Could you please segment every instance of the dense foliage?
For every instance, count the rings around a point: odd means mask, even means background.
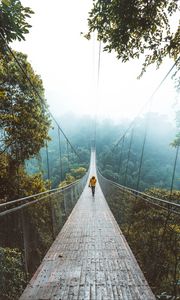
[[[1,277],[0,284],[0,295],[1,299],[5,300],[9,300],[16,299],[18,294],[22,292],[24,287],[25,281],[25,275],[23,269],[23,265],[22,256],[21,252],[17,249],[4,248],[0,248],[0,279]]]
[[[90,150],[91,138],[92,134],[89,125],[93,120],[84,118],[78,118],[71,116],[72,121],[74,118],[74,122],[69,123],[69,116],[63,116],[60,120],[56,119],[61,124],[63,124],[63,128],[66,128],[67,135],[78,153],[79,157],[74,153],[70,145],[67,146],[67,142],[61,133],[59,140],[59,137],[57,128],[55,124],[49,133],[51,139],[48,143],[48,149],[45,148],[41,149],[40,154],[37,159],[33,159],[26,162],[26,167],[29,173],[34,174],[34,173],[42,171],[44,175],[44,179],[49,179],[50,179],[52,188],[57,187],[62,181],[66,181],[68,176],[72,176],[75,180],[80,178],[84,174],[84,170],[81,174],[81,170],[88,169],[90,157]],[[48,177],[48,164],[49,166],[49,178]],[[48,155],[48,163],[47,160],[47,153]]]
[[[170,145],[174,138],[177,130],[162,116],[152,113],[149,117],[149,124],[147,133],[145,129],[146,125],[146,117],[138,119],[133,131],[133,137],[131,142],[132,131],[128,132],[125,138],[115,147],[111,146],[113,138],[116,144],[118,132],[121,130],[116,126],[112,127],[103,125],[100,131],[102,136],[98,136],[97,149],[98,165],[103,175],[107,178],[132,188],[137,188],[138,179],[143,143],[145,135],[146,134],[146,138],[140,176],[139,189],[144,190],[148,188],[155,187],[170,189],[172,178],[174,161],[177,150]],[[174,188],[179,189],[179,179],[178,175],[180,171],[178,163],[177,165],[174,183]],[[104,139],[107,134],[106,144],[104,143]],[[108,140],[108,135],[110,136],[109,141]],[[103,131],[105,132],[103,138]],[[122,136],[122,133],[118,136]]]
[[[35,74],[31,66],[28,62],[26,56],[21,53],[14,52],[19,61],[35,87],[39,92],[42,97],[41,100],[34,91],[16,63],[13,56],[7,56],[2,54],[0,60],[0,81],[0,114],[1,156],[2,171],[3,171],[0,185],[1,194],[1,198],[3,201],[3,193],[6,201],[23,195],[22,191],[23,187],[22,176],[18,175],[18,173],[23,173],[23,167],[25,160],[36,155],[44,145],[45,141],[49,139],[48,134],[50,123],[46,108],[46,103],[43,97],[44,91],[40,77]]]
[[[168,220],[168,228],[161,244],[162,234],[166,219],[166,215],[137,201],[131,202],[129,198],[119,203],[119,194],[112,194],[110,205],[113,212],[124,232],[149,282],[157,293],[165,292],[172,293],[173,287],[169,288],[166,280],[167,276],[175,282],[171,270],[175,273],[177,244],[176,235],[178,228],[172,223],[172,219]],[[62,127],[66,129],[67,134],[80,156],[80,162],[74,155],[61,135],[61,159],[59,151],[58,131],[54,125],[50,132],[51,139],[48,143],[50,178],[53,187],[66,185],[81,177],[88,167],[90,155],[90,142],[93,138],[94,128],[92,119],[71,117],[72,123],[68,122],[69,116],[60,119]],[[149,191],[152,195],[161,196],[168,200],[169,195],[167,190],[162,191],[162,187],[169,189],[172,176],[172,168],[175,150],[170,145],[175,136],[176,130],[165,118],[157,114],[152,114],[149,118],[150,123],[147,135],[140,188],[144,190],[150,187],[159,187]],[[54,236],[54,227],[57,233],[65,221],[66,211],[70,212],[72,208],[68,207],[69,198],[72,193],[67,192],[65,196],[53,200],[53,209],[49,201],[37,204],[24,211],[24,217],[27,223],[25,227],[28,234],[28,250],[29,272],[32,273],[37,267],[46,251],[51,244]],[[124,183],[126,166],[130,139],[130,134],[127,135],[121,156],[121,143],[112,152],[111,150],[127,127],[129,122],[114,124],[111,120],[107,120],[97,123],[97,155],[99,167],[105,176],[117,182]],[[44,176],[47,180],[47,158],[46,147],[41,152],[41,159],[26,160],[27,175],[22,165],[19,170],[22,193],[27,196],[29,191],[33,192],[46,190],[41,177],[36,171],[45,170]],[[130,153],[126,182],[128,186],[135,187],[137,182],[137,174],[146,120],[145,116],[137,120],[134,131],[134,136]],[[22,219],[17,220],[17,216],[5,219],[0,225],[7,229],[0,237],[4,244],[4,249],[10,247],[23,249],[22,238],[22,227],[17,227],[17,224],[22,224]],[[1,160],[3,173],[8,177],[6,153],[2,153],[5,160]],[[176,200],[180,196],[174,191],[173,196]],[[175,184],[178,188],[179,182],[177,176]],[[152,249],[151,255],[147,258],[146,254]],[[54,215],[58,221],[54,226]],[[146,269],[151,265],[148,275]],[[156,266],[151,264],[154,258]],[[11,239],[6,238],[8,232]],[[19,282],[19,288],[22,282],[21,278]],[[143,230],[141,226],[147,226]],[[144,234],[140,235],[141,229]],[[130,206],[126,207],[128,201]],[[176,285],[174,290],[178,290]]]
[[[127,133],[122,146],[122,140],[117,147],[113,147],[125,131],[129,124],[126,120],[115,125],[111,120],[107,120],[97,123],[97,135],[96,144],[98,165],[103,175],[108,178],[121,184],[124,184],[132,188],[136,188],[141,156],[143,142],[145,134],[145,130],[147,119],[147,115],[138,119],[134,127],[132,143],[130,149],[131,130]],[[141,191],[148,188],[155,187],[170,189],[172,178],[173,168],[176,152],[176,148],[172,147],[172,143],[176,135],[177,129],[163,116],[156,113],[152,113],[148,115],[149,122],[144,151],[139,187]],[[81,166],[87,169],[88,167],[90,155],[90,145],[93,138],[94,129],[92,125],[94,121],[90,118],[79,118],[71,115],[71,125],[68,121],[70,116],[63,116],[60,121],[66,130],[70,139],[80,155],[79,162],[69,147],[69,153],[67,153],[67,145],[61,136],[61,162],[60,160],[58,139],[58,135],[55,127],[50,133],[52,140],[48,143],[50,174],[53,188],[57,186],[60,182],[65,179],[67,173],[74,177],[73,169],[77,169]],[[41,162],[36,161],[28,162],[29,165],[28,170],[33,173],[38,170],[39,164],[41,164],[41,168],[46,170],[47,166],[46,152],[43,149],[42,153]],[[177,165],[174,182],[174,188],[178,190],[180,182],[178,175],[180,171],[178,162]],[[62,179],[61,176],[61,166],[62,168]]]
[[[94,130],[91,119],[85,118],[80,120],[71,118],[71,125],[68,118],[64,125],[68,136],[79,153],[80,161],[77,160],[71,148],[67,146],[66,141],[62,141],[59,147],[58,135],[54,128],[50,130],[51,142],[48,133],[50,123],[44,96],[44,91],[41,79],[33,70],[27,59],[26,55],[16,52],[9,53],[7,44],[17,39],[22,40],[31,27],[26,20],[33,13],[31,9],[23,6],[19,0],[2,0],[0,4],[0,171],[0,203],[44,191],[50,187],[50,180],[54,187],[67,185],[84,174],[88,167],[91,142]],[[0,290],[2,299],[18,299],[28,278],[38,266],[42,258],[67,217],[79,196],[77,189],[72,193],[64,193],[58,198],[49,196],[46,201],[26,208],[20,213],[14,213],[0,218],[0,239],[1,243],[0,254]],[[167,16],[173,14],[177,9],[177,1],[154,1],[145,5],[144,1],[97,1],[91,13],[89,21],[90,31],[98,30],[98,38],[106,43],[105,49],[109,51],[115,50],[123,61],[139,56],[146,50],[150,51],[145,63],[147,65],[155,61],[159,64],[166,55],[176,58],[179,53],[179,31],[171,33]],[[160,216],[155,210],[151,210],[146,216],[147,208],[143,203],[136,202],[125,210],[130,210],[130,215],[122,225],[130,244],[134,250],[140,264],[145,272],[154,258],[155,263],[147,276],[151,284],[161,291],[166,290],[171,293],[173,288],[166,289],[167,284],[164,278],[168,274],[174,283],[174,295],[177,288],[176,280],[177,248],[176,232],[179,228],[161,212]],[[112,154],[112,145],[118,138],[127,124],[123,123],[116,126],[107,121],[98,125],[97,148],[99,165],[104,175],[113,180],[135,187],[144,127],[144,119],[137,127],[127,167],[127,154],[129,142],[129,136],[126,140],[124,146],[120,144]],[[173,150],[168,146],[173,138],[174,132],[167,122],[163,121],[163,129],[165,133],[162,140],[162,131],[151,137],[147,143],[140,188],[144,189],[153,186],[169,188],[172,164],[174,156]],[[119,215],[124,206],[119,207],[116,203],[116,194],[111,204],[115,214],[120,221],[125,218],[125,214]],[[15,55],[35,88],[34,90],[31,85],[18,66],[14,57]],[[139,232],[148,222],[148,228],[140,238]],[[41,159],[35,159],[41,148]],[[153,254],[146,258],[145,254],[151,250]],[[173,265],[174,278],[170,270],[170,265]],[[49,156],[49,166],[47,166],[47,151]],[[70,194],[76,198],[69,201]],[[149,241],[149,236],[151,241],[157,240],[153,245]],[[153,121],[161,119],[157,115]],[[157,224],[155,230],[153,225],[156,220]],[[143,245],[143,252],[138,249]],[[40,168],[35,167],[34,163],[38,164]],[[117,12],[116,4],[120,5]],[[151,193],[158,192],[151,189]],[[46,141],[49,141],[47,150]],[[40,174],[43,169],[44,175]]]
[[[179,251],[179,242],[180,224],[179,215],[174,214],[171,212],[152,205],[146,202],[134,195],[128,195],[124,193],[117,188],[106,182],[104,189],[105,195],[112,212],[125,236],[147,280],[158,299],[179,299],[179,273],[178,269]],[[175,191],[171,196],[168,190],[154,189],[146,192],[154,196],[167,200],[171,197],[172,201],[180,199],[180,191]]]
[[[177,0],[165,1],[166,0],[154,1],[148,1],[138,0],[134,1],[114,0],[109,1],[95,0],[93,2],[93,7],[89,14],[88,23],[89,27],[89,31],[86,37],[90,38],[92,32],[97,30],[97,38],[105,44],[104,50],[110,52],[114,50],[117,54],[118,59],[119,57],[124,63],[131,58],[139,58],[142,53],[146,55],[144,66],[144,71],[148,65],[155,62],[159,65],[166,56],[177,59],[180,53],[180,31],[178,26],[174,29],[171,23],[175,14],[179,9]]]
[[[32,13],[31,9],[23,6],[19,0],[2,0],[0,4],[0,167],[1,171],[0,176],[0,203],[36,193],[41,192],[46,190],[46,182],[42,179],[42,175],[38,174],[28,175],[24,166],[26,160],[36,155],[49,138],[48,134],[50,123],[44,98],[44,91],[41,79],[33,70],[25,55],[14,51],[9,48],[8,43],[17,39],[22,40],[31,26],[25,21]],[[0,299],[18,299],[25,286],[28,276],[27,272],[25,273],[25,266],[27,263],[29,253],[23,248],[26,242],[24,238],[26,229],[23,212],[8,215],[0,218],[0,240],[1,244],[0,253]],[[33,253],[35,259],[31,262],[32,268],[40,263],[38,257],[48,249],[45,246],[48,242],[47,236],[41,232],[36,233],[37,239],[33,230],[36,223],[32,213],[28,212],[30,216],[29,223],[34,238],[30,248],[34,245],[34,241],[38,239],[39,247],[35,244],[37,253]],[[49,208],[44,206],[41,210],[42,216],[46,217],[47,222],[47,226],[49,226],[47,215]],[[44,224],[44,219],[38,222]],[[40,96],[36,94],[35,89]],[[47,235],[48,231],[46,227]]]
[[[176,130],[172,124],[167,121],[164,117],[157,114],[151,113],[148,117],[148,124],[146,132],[147,116],[140,118],[134,125],[133,131],[129,130],[124,139],[118,139],[123,136],[124,130],[123,126],[128,127],[127,124],[121,124],[121,127],[105,122],[98,127],[97,142],[97,150],[98,164],[102,174],[107,178],[132,188],[137,188],[138,176],[144,138],[146,133],[146,138],[140,180],[139,189],[153,196],[179,203],[180,196],[179,189],[180,185],[179,178],[180,169],[178,163],[176,167],[175,178],[173,186],[173,192],[170,191],[172,180],[173,169],[176,153],[176,148],[179,144],[179,133],[174,141]],[[149,283],[158,299],[178,299],[179,295],[179,284],[178,257],[180,224],[178,215],[167,212],[155,206],[150,205],[135,196],[131,196],[119,191],[119,189],[109,186],[107,182],[103,187],[103,191],[110,207],[131,248]]]
[[[13,56],[6,57],[2,56],[0,60],[1,69],[0,70],[0,78],[1,82],[0,87],[0,101],[0,126],[3,137],[3,143],[6,148],[10,147],[10,155],[15,158],[17,151],[19,161],[22,162],[37,153],[44,144],[45,139],[47,139],[49,126],[50,124],[46,110],[46,105],[45,100],[41,100],[37,94],[35,93],[26,77],[22,73]],[[21,53],[14,52],[15,55],[34,87],[39,93],[43,97],[44,90],[42,85],[42,81],[39,76],[35,74],[31,66],[27,60],[27,56]]]
[[[60,183],[59,187],[64,187],[81,178],[85,175],[86,171],[86,169],[82,167],[75,169],[71,169],[71,173],[67,173],[66,176],[65,180]]]
[[[0,3],[0,51],[5,51],[6,47],[6,43],[12,42],[13,41],[17,39],[19,40],[23,40],[25,39],[24,35],[28,33],[31,26],[26,20],[26,19],[31,17],[31,14],[34,12],[28,7],[24,7],[19,0],[2,0]]]

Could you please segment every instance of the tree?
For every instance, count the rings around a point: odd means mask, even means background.
[[[6,41],[8,43],[13,41],[17,39],[20,41],[21,40],[25,40],[24,35],[28,33],[31,26],[31,25],[27,23],[26,18],[30,18],[33,13],[33,11],[28,7],[23,7],[20,1],[18,0],[2,0],[0,4],[0,51],[4,50],[5,45]]]
[[[0,89],[0,118],[1,142],[1,147],[4,146],[8,151],[12,159],[17,160],[21,163],[28,159],[39,152],[40,148],[44,146],[45,142],[48,138],[48,130],[50,125],[50,121],[48,116],[46,103],[43,97],[44,95],[44,91],[42,81],[39,76],[35,74],[31,66],[27,60],[27,56],[21,53],[13,52],[18,60],[28,76],[39,95],[35,92],[26,77],[22,73],[13,56],[4,58],[0,58],[0,82],[1,80]]]
[[[25,161],[38,154],[39,150],[45,145],[45,141],[49,139],[48,132],[50,125],[50,120],[47,112],[47,108],[44,96],[44,91],[41,78],[37,75],[36,75],[28,61],[26,55],[17,52],[13,52],[30,79],[38,94],[33,89],[26,77],[22,73],[17,64],[13,55],[7,57],[4,53],[0,58],[0,153],[2,173],[1,174],[1,191],[0,195],[1,201],[7,201],[24,195],[23,188],[24,183],[28,186],[32,180],[30,177],[28,184],[28,179],[25,173],[24,166]],[[37,187],[33,192],[36,193],[42,189]],[[34,182],[37,182],[37,178],[33,178]],[[42,182],[39,186],[43,186]],[[31,194],[30,189],[28,193]]]
[[[94,4],[92,9],[89,14],[88,24],[89,26],[89,31],[86,37],[90,38],[93,31],[97,30],[97,38],[105,44],[104,50],[110,52],[114,50],[117,54],[118,59],[120,59],[124,62],[128,61],[131,58],[139,58],[141,54],[146,54],[146,58],[143,67],[143,71],[145,71],[146,67],[152,63],[156,62],[158,66],[159,66],[164,58],[168,56],[174,59],[178,58],[180,51],[180,31],[178,27],[175,31],[171,31],[170,22],[172,17],[178,10],[178,0],[159,0],[155,1],[133,0],[126,1],[122,0],[94,0]]]
[[[71,170],[71,175],[77,180],[81,178],[85,175],[86,171],[87,170],[83,167],[78,167],[80,168],[72,169]]]
[[[21,254],[19,250],[18,249],[2,248],[0,246],[0,270],[1,276],[0,285],[1,295],[1,299],[18,299],[16,295],[21,294],[25,286],[25,275],[23,271],[23,266]]]

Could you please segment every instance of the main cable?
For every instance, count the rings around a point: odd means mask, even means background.
[[[180,60],[180,57],[178,57],[171,68],[170,69],[159,84],[154,91],[147,101],[142,107],[139,112],[134,119],[130,124],[128,128],[126,129],[124,133],[114,146],[113,145],[112,151],[114,151],[114,149],[118,146],[122,139],[124,137],[134,124],[140,114],[141,114],[143,110],[147,105],[151,100],[152,102],[152,100],[154,96],[160,88],[171,72]]]
[[[41,101],[43,106],[44,99],[43,101],[43,99],[34,85],[26,72],[17,58],[7,43],[4,37],[0,31],[0,35],[4,42],[9,52],[13,57],[20,69],[30,84],[34,91],[37,95]],[[79,159],[80,161],[80,157],[79,155],[73,146],[64,132],[59,124],[56,120],[52,113],[51,112],[48,107],[46,108],[48,112],[52,119],[55,123],[65,138],[66,140],[69,144],[76,155]]]

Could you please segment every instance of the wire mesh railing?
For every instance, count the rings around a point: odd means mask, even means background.
[[[82,192],[86,183],[88,175],[88,171],[81,179],[63,188],[54,189],[49,191],[15,200],[11,202],[1,204],[0,207],[0,275],[0,287],[2,299],[18,299],[18,295],[20,295],[32,275],[39,265],[42,259],[66,221]]]
[[[130,189],[115,183],[105,178],[98,172],[98,179],[105,197],[114,216],[129,244],[147,280],[158,300],[159,299],[179,299],[180,295],[180,283],[179,278],[180,272],[179,268],[180,230],[180,205],[169,200],[160,199],[147,194]]]

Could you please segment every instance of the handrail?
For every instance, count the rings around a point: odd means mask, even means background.
[[[39,196],[44,194],[51,193],[55,191],[59,191],[63,190],[62,191],[67,189],[72,186],[78,183],[81,179],[79,179],[75,181],[74,182],[69,184],[64,187],[57,188],[49,190],[36,194],[35,194],[21,198],[10,201],[0,204],[0,208],[6,206],[16,203],[26,200]],[[82,179],[84,177],[83,175]]]
[[[130,193],[130,194],[134,194],[139,197],[143,200],[159,206],[167,209],[165,206],[161,206],[161,205],[154,202],[152,202],[152,200],[158,202],[163,203],[161,204],[166,204],[168,206],[168,210],[170,205],[170,207],[176,209],[180,209],[180,204],[179,204],[155,197],[139,191],[135,190],[131,188],[126,187],[114,182],[113,181],[108,179],[103,176],[99,170],[98,169],[98,174],[104,179],[109,182],[113,185],[124,191],[124,190]],[[173,210],[172,212],[179,214],[180,214],[180,212]]]
[[[18,206],[8,209],[2,212],[0,212],[0,217],[13,212],[24,208],[30,205],[32,205],[42,200],[47,198],[51,195],[54,195],[67,190],[76,185],[88,175],[89,171],[90,170],[88,170],[83,177],[69,184],[64,187],[57,188],[43,192],[25,197],[11,201],[9,201],[6,203],[0,204],[0,208],[2,207],[6,207],[12,204],[20,203]],[[39,196],[43,196],[43,197],[24,203],[24,202],[33,198],[37,197]]]
[[[0,217],[13,212],[24,208],[30,205],[32,205],[38,202],[39,202],[44,199],[48,198],[49,196],[58,194],[59,192],[63,192],[69,188],[59,188],[61,189],[57,189],[59,190],[55,192],[50,194],[46,195],[43,197],[36,199],[35,199],[30,202],[28,202],[26,203],[15,207],[4,211],[0,213]],[[75,184],[69,184],[68,187],[71,187]],[[77,183],[81,180],[77,180],[76,183]],[[39,195],[42,193],[38,194]]]

